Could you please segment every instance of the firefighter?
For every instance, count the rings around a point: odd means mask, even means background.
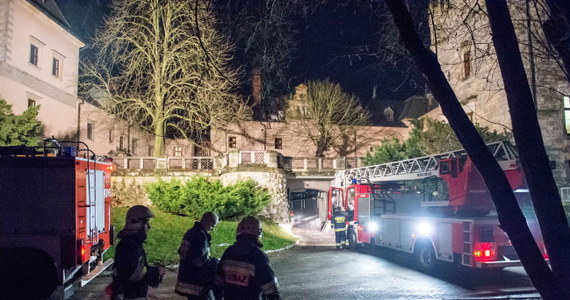
[[[205,212],[199,221],[195,222],[194,226],[190,229],[185,234],[178,252],[180,256],[180,265],[175,291],[176,293],[186,297],[190,300],[206,300],[213,299],[213,282],[218,261],[217,259],[208,257],[210,256],[211,237],[210,233],[218,223],[218,216],[212,212]],[[216,296],[219,293],[215,291]]]
[[[223,286],[223,300],[256,300],[260,299],[277,300],[281,299],[278,289],[278,283],[273,271],[269,264],[269,260],[267,256],[261,249],[262,245],[259,240],[262,234],[262,226],[260,221],[256,217],[249,216],[242,219],[238,225],[237,230],[237,241],[224,252],[220,261],[216,279],[218,284]]]
[[[126,223],[124,229],[118,234],[118,238],[121,239],[116,248],[112,283],[106,288],[106,294],[111,296],[111,300],[120,299],[146,299],[149,286],[157,288],[165,273],[165,268],[161,267],[149,266],[146,259],[146,255],[142,245],[146,239],[148,230],[151,228],[149,221],[154,215],[148,207],[141,205],[132,206],[127,212],[126,217]]]
[[[336,249],[341,251],[345,247],[346,243],[346,213],[342,211],[340,206],[335,206],[334,213],[332,219],[332,225],[335,231]]]

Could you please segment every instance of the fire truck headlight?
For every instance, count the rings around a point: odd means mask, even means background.
[[[377,232],[379,228],[379,224],[377,222],[373,222],[373,221],[368,223],[368,228],[369,232]]]
[[[434,225],[428,222],[421,222],[416,225],[416,231],[419,236],[424,235],[424,236],[433,234],[434,229]]]

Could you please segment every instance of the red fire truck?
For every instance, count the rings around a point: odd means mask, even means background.
[[[352,247],[365,244],[409,253],[421,270],[428,272],[433,270],[437,262],[447,262],[474,268],[502,268],[521,264],[508,237],[499,227],[493,202],[481,176],[464,150],[450,152],[378,165],[344,170],[337,172],[328,196],[328,216],[330,220],[334,207],[339,206],[355,216],[348,226],[347,239]],[[515,148],[506,141],[487,145],[504,171],[527,218],[527,222],[545,258],[547,256],[530,200]]]
[[[64,147],[57,142],[40,148],[30,147],[0,147],[0,299],[65,299],[72,295],[74,283],[85,284],[111,264],[113,259],[103,260],[103,254],[112,244],[113,232],[111,226],[111,200],[110,196],[112,163],[97,160],[91,151],[72,146]]]

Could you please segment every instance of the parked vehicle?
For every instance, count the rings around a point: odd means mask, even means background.
[[[352,247],[363,244],[392,249],[410,254],[410,258],[414,259],[419,269],[428,272],[433,270],[438,262],[454,263],[471,268],[500,268],[522,265],[508,237],[499,226],[491,197],[481,176],[464,150],[460,150],[429,156],[366,167],[338,171],[328,196],[328,210],[329,220],[335,206],[341,206],[349,212],[353,207],[354,219],[348,225],[347,239]],[[527,222],[545,258],[548,258],[533,210],[515,148],[506,141],[487,145],[503,169],[522,209],[527,215]]]
[[[76,151],[77,147],[64,147],[55,141],[51,146],[37,147],[0,147],[0,271],[0,299],[62,299],[70,297],[73,293],[74,284],[84,285],[112,263],[112,259],[104,260],[103,255],[113,242],[113,231],[111,225],[111,200],[110,193],[112,163],[105,161],[97,160],[95,155],[86,148]]]

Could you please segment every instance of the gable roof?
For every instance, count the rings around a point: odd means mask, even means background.
[[[58,24],[67,31],[71,33],[71,29],[70,25],[54,0],[26,0],[28,2],[42,12],[51,19]]]
[[[378,99],[377,98],[369,101],[369,102],[366,108],[371,114],[371,122],[373,126],[398,127],[406,127],[406,125],[397,118],[396,118],[404,108],[405,103],[401,101],[388,100]],[[385,113],[387,108],[391,109],[394,113],[394,119],[391,121],[386,118]]]
[[[431,106],[426,96],[412,96],[404,101],[405,104],[398,118],[399,120],[408,119],[415,119],[420,117],[440,105],[433,99]],[[429,97],[433,96],[428,96]]]

